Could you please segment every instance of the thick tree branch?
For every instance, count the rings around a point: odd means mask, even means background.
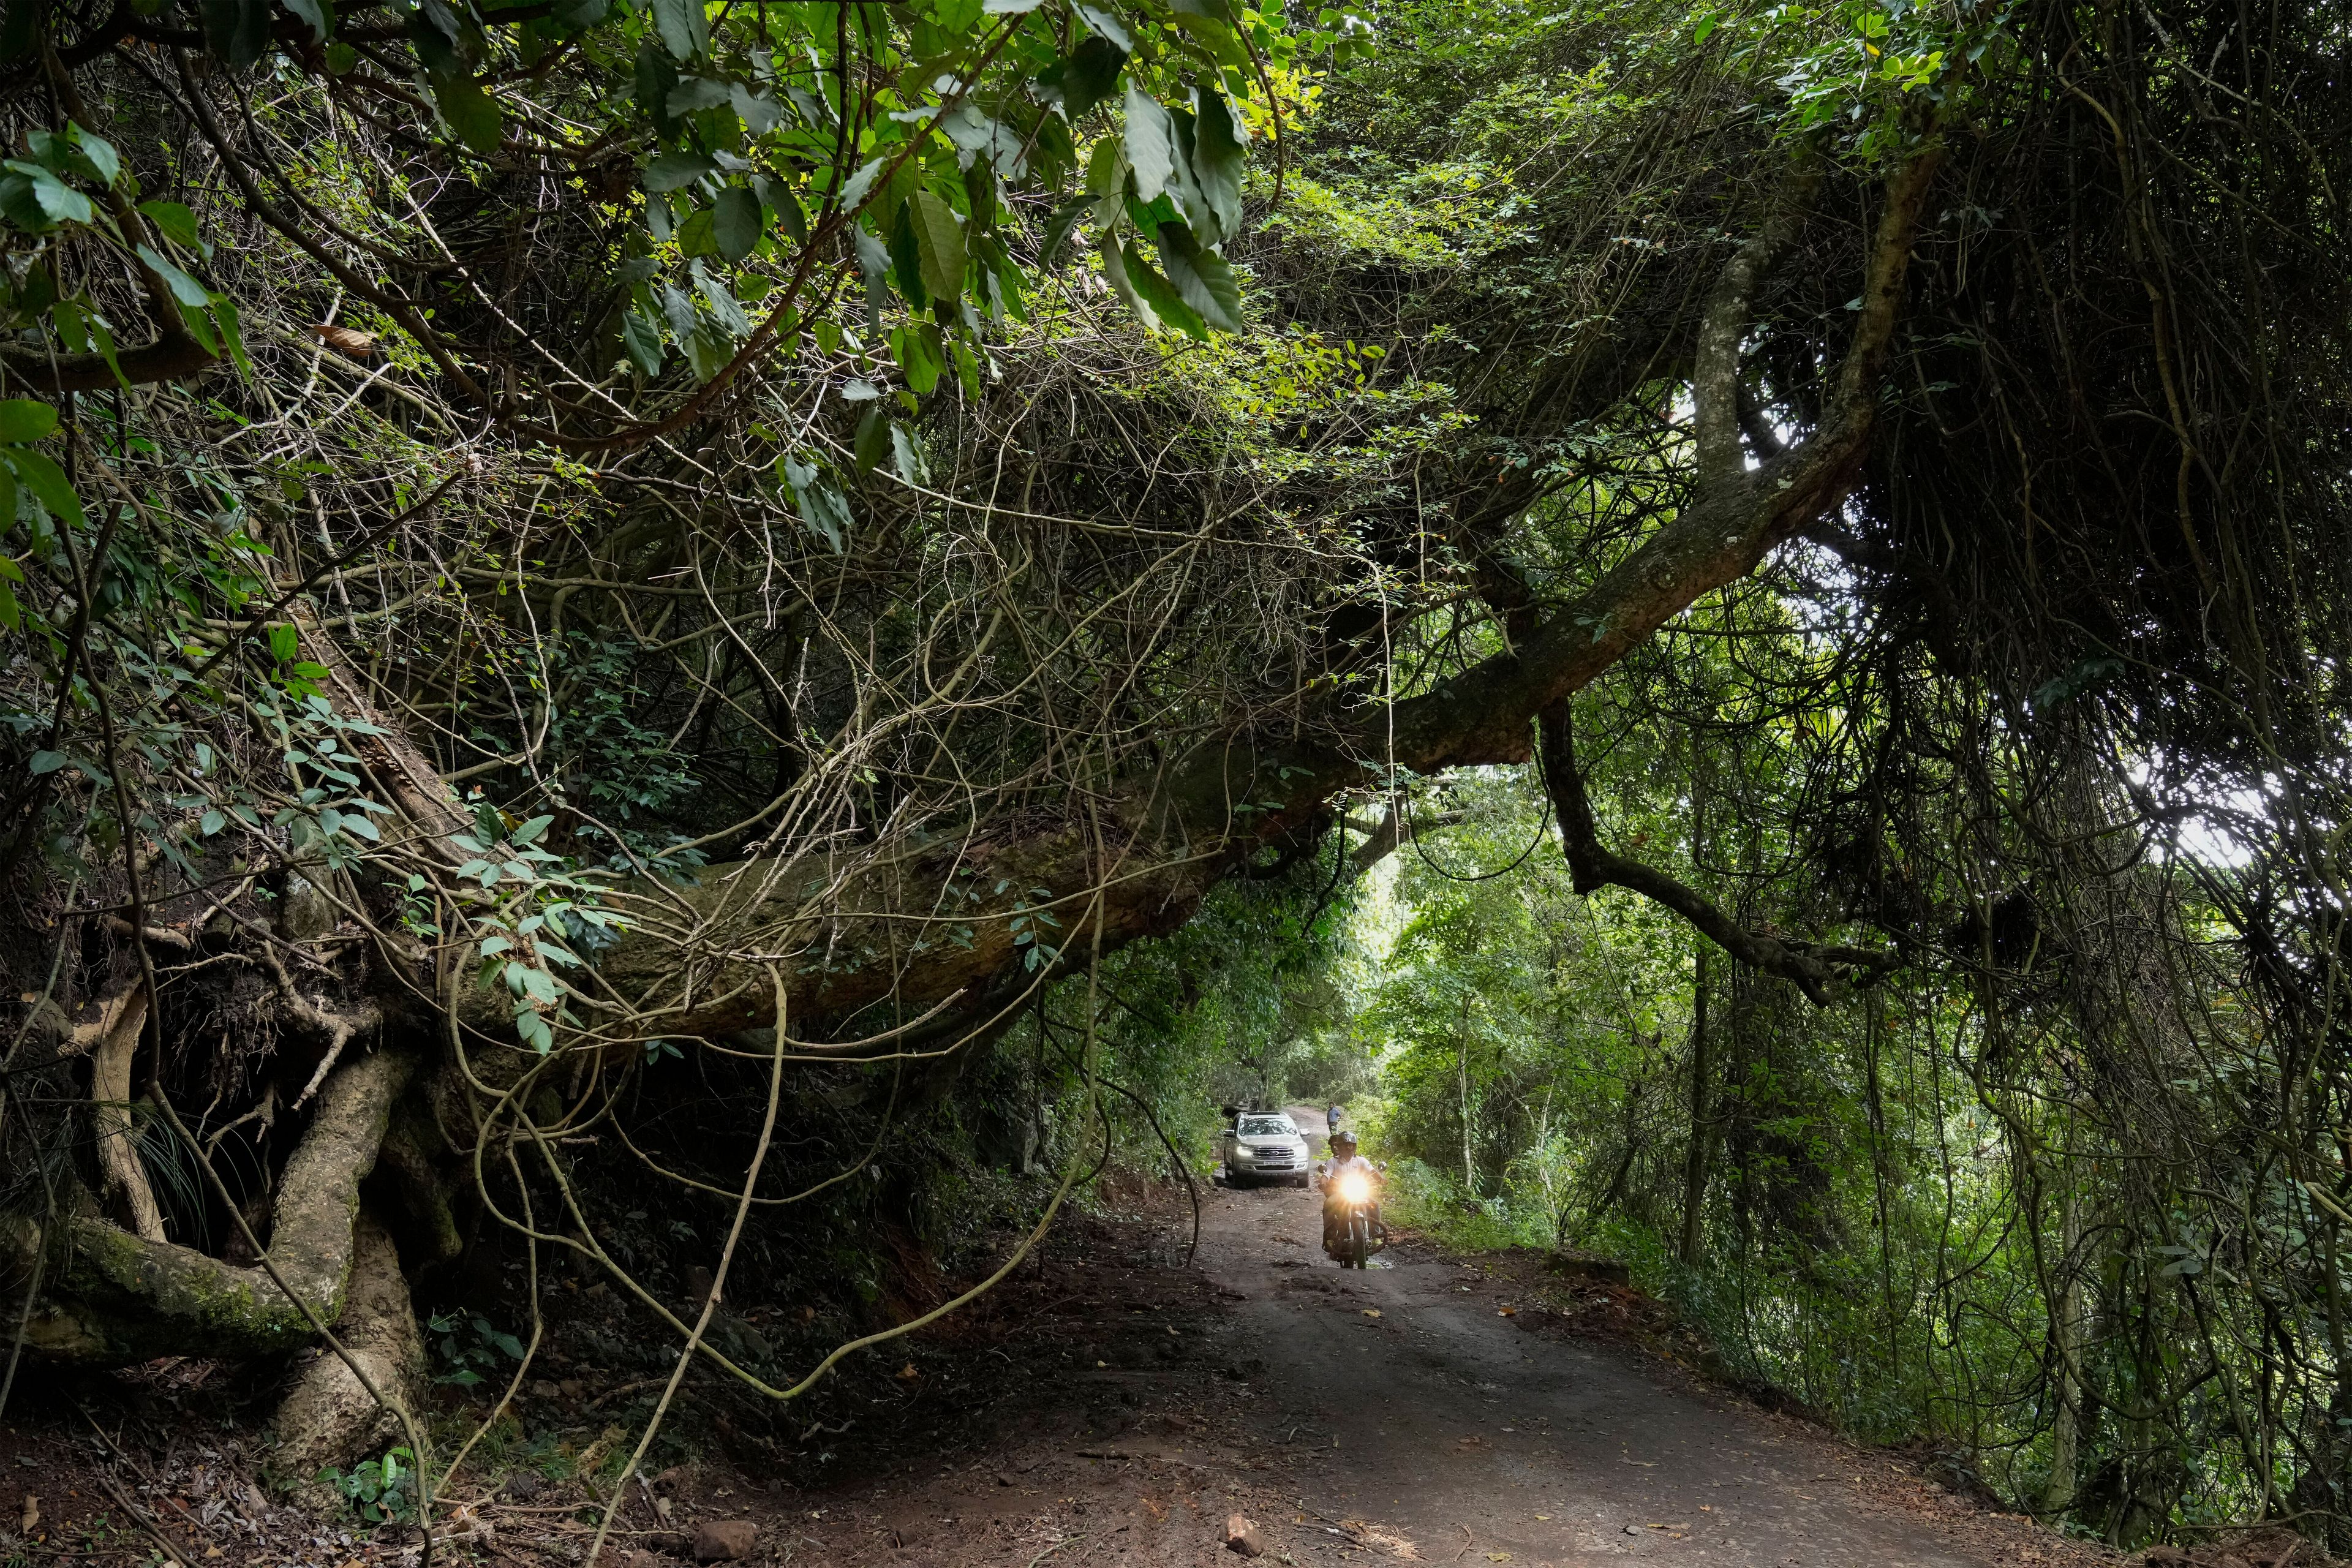
[[[1403,809],[1401,797],[1391,801],[1382,817],[1376,823],[1349,818],[1346,826],[1366,837],[1350,854],[1350,879],[1360,878],[1387,857],[1423,836],[1465,820],[1466,813],[1454,809],[1418,816]]]
[[[1561,827],[1564,852],[1575,892],[1588,895],[1608,886],[1624,887],[1677,912],[1719,947],[1753,969],[1791,981],[1816,1005],[1828,1005],[1838,994],[1841,968],[1855,965],[1880,969],[1891,965],[1889,957],[1848,949],[1786,942],[1740,924],[1697,890],[1656,868],[1615,855],[1602,847],[1575,752],[1570,705],[1566,700],[1549,707],[1538,719],[1540,773]]]
[[[1754,296],[1796,230],[1790,204],[1773,216],[1762,231],[1741,246],[1721,271],[1703,307],[1692,382],[1698,479],[1702,487],[1722,485],[1738,477],[1745,468],[1739,412],[1741,348],[1752,321]]]
[[[821,856],[707,868],[686,885],[640,886],[629,900],[637,927],[604,958],[603,976],[632,1006],[631,1030],[650,1034],[719,1034],[770,1023],[774,1004],[765,967],[782,956],[790,963],[792,1016],[807,1031],[913,1015],[1027,968],[1015,922],[1049,890],[1064,951],[1107,950],[1182,925],[1218,880],[1327,811],[1333,797],[1402,769],[1430,774],[1454,766],[1528,761],[1534,719],[1607,670],[1701,596],[1751,573],[1769,551],[1836,509],[1856,479],[1876,422],[1877,378],[1895,330],[1919,213],[1939,157],[1932,148],[1916,153],[1892,176],[1866,260],[1855,331],[1822,423],[1806,441],[1755,468],[1700,484],[1689,502],[1580,596],[1501,653],[1346,731],[1267,742],[1249,735],[1214,740],[1154,778],[1134,780],[1104,843],[1076,820],[998,839],[984,832],[914,840],[862,868],[839,868]],[[486,1038],[511,1038],[511,1000],[461,981],[460,1018]],[[1076,928],[1098,907],[1100,932]]]

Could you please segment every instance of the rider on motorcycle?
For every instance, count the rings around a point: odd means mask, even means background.
[[[1370,1184],[1373,1196],[1369,1208],[1375,1237],[1386,1239],[1378,1200],[1379,1174],[1377,1166],[1358,1155],[1355,1136],[1344,1131],[1334,1131],[1329,1137],[1330,1156],[1325,1167],[1323,1178],[1323,1237],[1327,1250],[1344,1240],[1347,1222],[1346,1205],[1340,1194],[1342,1174],[1351,1171],[1360,1171]]]

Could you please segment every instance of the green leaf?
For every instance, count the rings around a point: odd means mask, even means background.
[[[662,136],[673,135],[676,123],[667,109],[667,96],[676,89],[679,79],[675,64],[656,43],[649,38],[642,47],[635,64],[633,94],[636,102]]]
[[[218,808],[211,808],[204,813],[199,824],[199,830],[202,835],[208,837],[216,834],[226,826],[226,818]]]
[[[1061,67],[1058,82],[1063,97],[1063,108],[1066,117],[1073,122],[1109,97],[1129,58],[1129,51],[1105,37],[1094,34],[1082,41]]]
[[[1173,121],[1166,110],[1130,81],[1126,95],[1125,153],[1133,171],[1137,199],[1146,205],[1156,199],[1168,185],[1176,165]]]
[[[1115,291],[1149,331],[1160,325],[1159,317],[1137,289],[1129,272],[1126,256],[1113,233],[1106,232],[1097,237],[1097,248],[1106,278]]]
[[[212,313],[233,360],[241,373],[250,375],[252,369],[242,342],[240,321],[235,300],[225,293],[213,296]]]
[[[1242,331],[1239,286],[1229,263],[1220,255],[1201,246],[1189,228],[1180,223],[1162,223],[1158,231],[1159,248],[1170,280],[1181,299],[1210,325],[1229,333]]]
[[[921,242],[915,229],[914,203],[904,203],[899,206],[887,232],[887,242],[890,281],[913,308],[919,310],[929,304],[929,293],[924,279]]]
[[[724,281],[698,268],[698,290],[709,306],[715,319],[731,339],[739,341],[751,335],[752,329],[750,320]]]
[[[675,58],[682,61],[691,58],[709,43],[708,22],[702,0],[651,0],[652,16],[662,42]]]
[[[10,160],[4,166],[30,181],[30,193],[36,206],[47,223],[91,223],[96,213],[87,196],[65,184],[55,173],[37,163]]]
[[[284,0],[288,9],[309,26],[319,41],[323,42],[331,37],[335,24],[333,6],[331,0]]]
[[[299,632],[293,625],[281,623],[269,627],[268,634],[269,645],[273,658],[280,663],[294,660],[299,651]]]
[[[1207,205],[1215,216],[1219,240],[1239,234],[1242,223],[1242,183],[1246,156],[1243,132],[1228,104],[1218,94],[1204,88],[1199,94],[1192,161],[1196,183]]]
[[[663,153],[652,160],[646,169],[643,180],[645,189],[651,194],[664,194],[685,186],[716,169],[715,162],[703,154],[676,151]]]
[[[82,168],[101,184],[110,188],[119,177],[121,170],[120,155],[110,143],[77,124],[68,126],[68,134]]]
[[[56,408],[33,399],[0,399],[0,444],[27,444],[46,437],[58,428],[58,417]],[[0,527],[13,522],[13,510],[6,519],[0,519]]]
[[[952,209],[929,191],[919,191],[909,205],[909,215],[920,258],[920,272],[925,288],[935,300],[952,300],[961,297],[967,265],[962,227]]]
[[[18,447],[0,453],[50,515],[69,526],[79,528],[85,520],[81,506],[63,471],[57,464],[37,451]]]
[[[903,481],[910,486],[929,484],[930,478],[927,454],[917,433],[894,422],[890,426],[893,468]]]
[[[497,152],[502,142],[502,113],[495,99],[472,76],[458,74],[432,78],[436,101],[443,116],[462,143],[473,152],[487,156]]]
[[[844,212],[854,212],[864,204],[883,167],[884,159],[877,158],[868,162],[852,174],[840,188],[838,195],[838,205]]]
[[[1106,5],[1080,4],[1073,7],[1094,33],[1101,35],[1123,51],[1132,51],[1133,40],[1127,27],[1114,11]]]
[[[796,195],[783,182],[761,175],[755,177],[755,190],[764,206],[772,211],[780,228],[797,244],[805,244],[808,237],[805,214]]]
[[[33,776],[40,776],[59,770],[64,764],[67,757],[61,752],[51,750],[37,750],[29,760],[28,770]]]
[[[714,230],[714,215],[710,208],[696,208],[678,227],[676,237],[683,255],[693,258],[717,254],[718,247]]]
[[[889,454],[889,422],[882,414],[880,406],[877,403],[866,408],[856,430],[853,442],[853,455],[859,473],[869,473]]]
[[[732,342],[712,323],[702,323],[682,343],[689,367],[698,383],[706,383],[712,379],[732,356]]]
[[[142,244],[135,248],[139,258],[165,281],[173,296],[183,307],[197,310],[208,309],[212,303],[211,292],[184,270],[149,246]]]
[[[895,328],[890,331],[889,342],[893,356],[907,375],[909,387],[918,395],[928,395],[936,384],[946,365],[938,329],[928,322]]]
[[[1130,243],[1125,247],[1126,272],[1131,287],[1161,321],[1203,342],[1208,336],[1208,327],[1202,318]]]
[[[163,238],[183,247],[201,251],[203,247],[198,223],[190,209],[181,204],[159,200],[152,200],[140,203],[137,209]]]
[[[235,71],[241,71],[253,66],[269,47],[272,7],[268,0],[199,0],[205,45]]]
[[[665,349],[659,323],[641,311],[632,310],[625,314],[622,324],[623,343],[629,358],[642,374],[649,378],[658,375],[665,359]]]
[[[730,86],[726,81],[702,77],[684,78],[667,95],[666,108],[671,116],[680,118],[698,110],[730,102]]]
[[[730,262],[739,262],[751,254],[760,240],[764,227],[761,200],[748,188],[731,185],[719,193],[712,216],[712,229],[719,254]]]

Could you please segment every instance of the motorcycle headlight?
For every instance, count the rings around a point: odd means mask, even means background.
[[[1370,1184],[1368,1178],[1360,1171],[1349,1171],[1341,1176],[1339,1184],[1340,1195],[1349,1203],[1361,1203],[1367,1201],[1370,1194]]]

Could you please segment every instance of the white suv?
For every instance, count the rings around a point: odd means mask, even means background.
[[[1277,1180],[1303,1189],[1310,1184],[1310,1170],[1307,1142],[1290,1119],[1285,1114],[1244,1112],[1221,1135],[1219,1150],[1228,1185],[1240,1186]]]

